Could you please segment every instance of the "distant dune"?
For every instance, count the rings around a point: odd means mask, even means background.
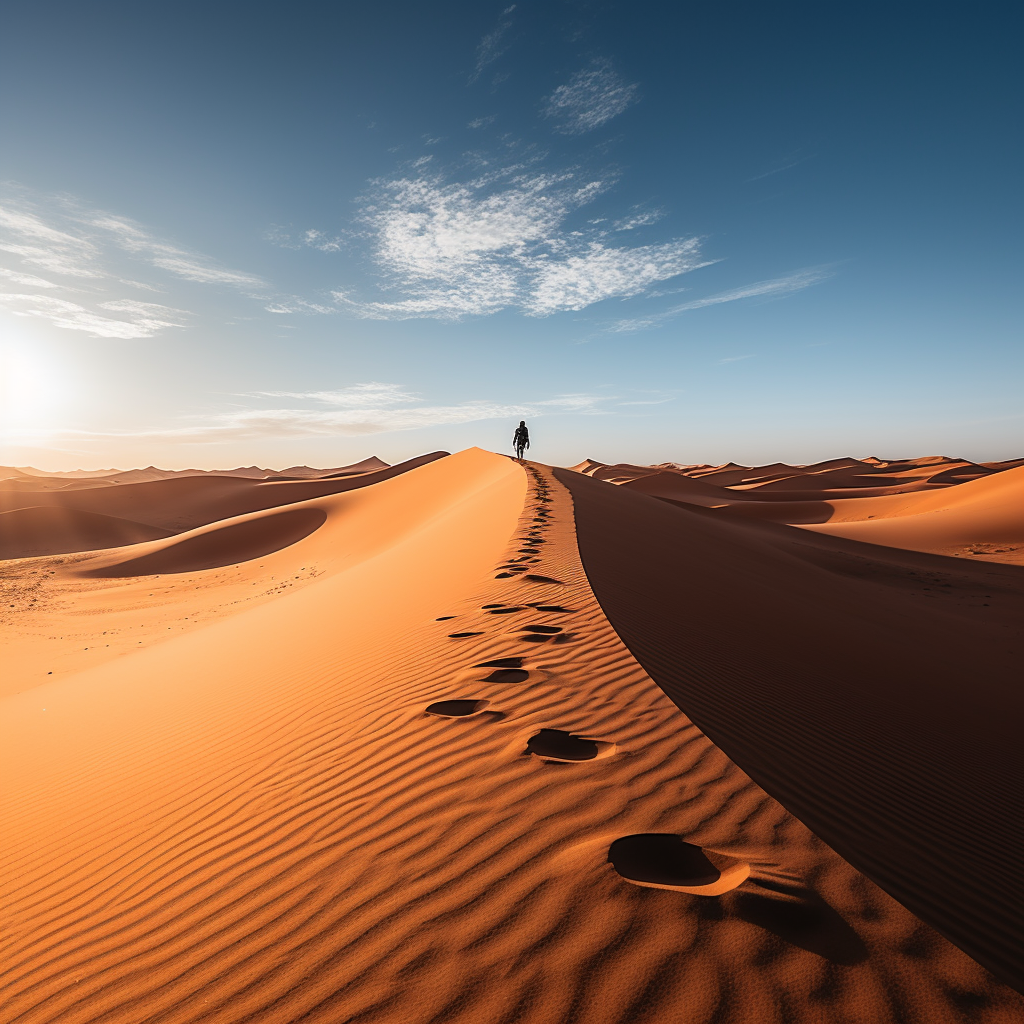
[[[167,536],[169,531],[129,520],[79,509],[55,506],[27,507],[0,513],[0,559],[24,558],[44,554],[54,554],[134,544]]]
[[[13,472],[0,486],[0,949],[5,1017],[20,1024],[357,1022],[361,1024],[804,1024],[997,1024],[1024,1021],[1024,888],[1019,869],[1024,803],[1019,674],[1024,568],[1007,562],[1022,545],[1024,463],[841,458],[805,468],[582,463],[564,470],[472,449],[387,466],[374,459],[332,470],[116,471],[97,477]]]

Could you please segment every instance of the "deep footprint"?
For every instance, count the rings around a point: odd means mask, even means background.
[[[526,681],[529,677],[529,672],[521,669],[499,669],[492,672],[482,680],[483,682],[504,684],[511,683],[518,683]]]
[[[452,699],[432,703],[425,709],[426,713],[434,716],[451,718],[472,716],[482,711],[491,704],[488,700],[474,699]]]
[[[531,624],[519,628],[519,631],[540,634],[545,634],[549,635],[559,633],[563,631],[563,627],[543,624]]]
[[[646,833],[622,837],[611,844],[608,854],[608,860],[619,875],[629,881],[642,886],[677,890],[699,895],[719,895],[739,886],[749,875],[749,865],[732,857],[716,854],[684,841],[677,834],[661,833]]]
[[[527,751],[542,758],[551,758],[562,761],[584,761],[596,758],[599,752],[599,747],[596,741],[581,738],[560,730],[543,729],[527,741]]]
[[[472,632],[468,631],[466,632],[460,632],[449,634],[449,638],[463,638],[475,636],[482,635],[482,632]]]

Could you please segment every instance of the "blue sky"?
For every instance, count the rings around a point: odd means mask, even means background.
[[[842,455],[958,454],[982,460],[1022,455],[1020,260],[1021,188],[1019,17],[1011,5],[553,3],[157,4],[42,2],[7,10],[0,59],[0,291],[4,446],[0,461],[55,469],[108,466],[338,465],[375,453],[392,462],[434,448],[506,448],[515,422],[527,417],[541,461],[807,462]]]

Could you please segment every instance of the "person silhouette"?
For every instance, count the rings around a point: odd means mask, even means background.
[[[516,453],[516,457],[521,460],[524,458],[524,450],[530,448],[529,432],[524,421],[520,421],[519,425],[515,431],[513,437],[513,443]]]

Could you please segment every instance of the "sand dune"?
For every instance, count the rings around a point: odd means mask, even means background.
[[[246,562],[276,552],[305,538],[325,522],[328,514],[322,509],[301,505],[283,510],[238,517],[177,536],[170,542],[149,546],[150,550],[85,570],[85,574],[97,577],[125,577],[172,573],[189,573]]]
[[[169,531],[118,517],[59,506],[43,507],[25,507],[0,513],[0,559],[12,559],[134,544],[167,536]]]
[[[1016,985],[1024,985],[1018,951],[1024,947],[1024,886],[1012,878],[1024,832],[1024,767],[1017,728],[1024,706],[1018,685],[1020,624],[1024,619],[1024,581],[1016,567],[960,564],[952,560],[837,541],[808,543],[807,533],[767,524],[719,520],[599,484],[567,471],[555,471],[573,494],[583,563],[601,606],[628,647],[666,692],[727,755],[848,860],[973,956]]]
[[[10,1019],[26,1024],[140,1021],[591,1024],[1016,1021],[1024,1018],[1024,1000],[935,930],[934,923],[1010,981],[1020,887],[1011,864],[1019,844],[1018,763],[1007,755],[1014,695],[999,688],[1006,640],[1021,620],[1020,570],[882,549],[770,523],[731,520],[708,508],[688,512],[625,487],[473,450],[316,494],[325,483],[170,480],[95,490],[94,498],[127,492],[134,507],[196,523],[184,534],[129,547],[3,563],[6,695],[0,720],[0,871],[2,995]],[[969,696],[950,723],[954,676],[970,664]]]
[[[729,518],[757,519],[802,526],[815,531],[890,547],[1024,564],[1024,467],[1018,467],[942,489],[917,490],[906,494],[791,502],[732,502],[716,510]],[[664,497],[676,493],[663,486],[648,491]]]
[[[23,481],[29,486],[35,484],[40,487],[47,483],[51,485],[74,483],[83,486],[117,483],[137,483],[191,476],[228,476],[259,480],[274,479],[315,479],[377,471],[388,468],[389,464],[374,456],[350,465],[328,469],[318,469],[302,465],[280,470],[266,469],[254,466],[212,471],[194,469],[166,470],[154,466],[127,471],[112,469],[107,470],[51,472],[37,470],[32,467],[0,467],[0,483],[7,484],[14,481]]]
[[[40,492],[31,499],[32,504],[60,506],[126,518],[176,532],[193,529],[212,522],[377,483],[443,457],[448,453],[434,452],[385,469],[332,479],[301,481],[258,481],[214,474],[183,476],[148,482],[74,491]],[[0,488],[0,511],[29,504],[29,496],[24,492],[9,496]]]
[[[908,500],[897,498],[870,498],[870,508],[855,511],[848,502],[836,503],[835,513],[827,522],[805,528],[827,534],[890,547],[947,554],[1007,554],[1024,563],[1024,465],[942,491],[917,492]]]

